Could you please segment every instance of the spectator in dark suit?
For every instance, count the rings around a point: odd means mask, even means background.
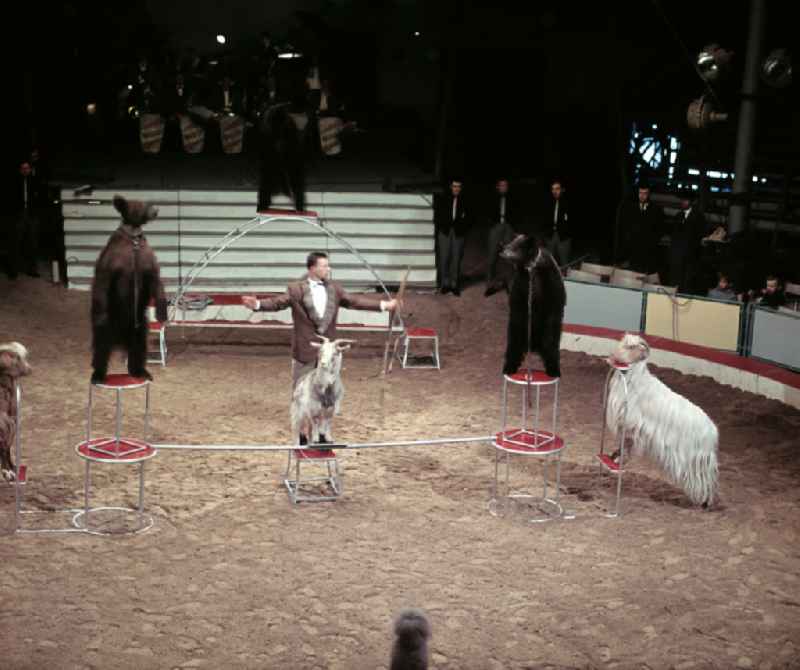
[[[20,165],[18,175],[15,182],[12,200],[13,212],[8,233],[8,267],[7,273],[10,279],[16,279],[20,268],[31,277],[40,277],[36,267],[38,252],[38,228],[39,184],[32,171],[32,167],[29,161],[25,160]]]
[[[487,269],[487,279],[486,296],[496,292],[500,287],[497,277],[497,270],[500,248],[510,242],[517,231],[518,220],[520,216],[520,210],[518,201],[509,191],[509,182],[505,177],[497,180],[495,187],[496,191],[491,200],[487,215],[490,225],[488,240]]]
[[[461,262],[463,258],[465,239],[469,226],[469,222],[462,192],[464,183],[459,179],[452,179],[446,192],[436,196],[436,201],[434,209],[434,221],[436,230],[438,255],[437,262],[437,272],[439,291],[443,294],[451,292],[456,296],[460,295]]]
[[[567,264],[571,255],[573,231],[573,224],[570,219],[566,191],[561,181],[557,179],[551,182],[549,203],[545,210],[542,222],[542,235],[547,248],[560,265],[563,266]]]
[[[651,191],[649,185],[641,183],[638,189],[638,200],[628,203],[623,207],[615,259],[616,264],[644,274],[652,272],[658,265],[657,253],[659,240],[663,232],[663,209],[651,200]]]
[[[678,214],[673,218],[670,234],[670,285],[678,287],[681,292],[688,293],[693,291],[695,278],[700,256],[702,238],[706,235],[707,224],[703,214],[690,199],[684,198],[681,202],[681,208]]]

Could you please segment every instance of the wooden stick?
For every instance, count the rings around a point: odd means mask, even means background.
[[[390,310],[387,338],[385,345],[382,373],[384,376],[392,371],[394,357],[397,347],[397,339],[395,345],[391,358],[389,356],[390,345],[392,333],[392,328],[396,315],[402,312],[401,306],[404,296],[408,278],[410,273],[410,267],[407,267],[405,274],[401,282],[395,298],[398,302],[397,310]]]

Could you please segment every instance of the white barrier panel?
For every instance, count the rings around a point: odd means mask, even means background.
[[[594,283],[587,283],[566,279],[567,302],[564,319],[565,323],[591,326],[638,332],[641,324],[643,293],[639,290]]]
[[[754,307],[751,316],[751,340],[750,355],[798,370],[800,370],[800,313],[773,310],[768,308]]]

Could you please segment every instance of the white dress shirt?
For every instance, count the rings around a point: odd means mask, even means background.
[[[308,282],[310,289],[314,306],[318,316],[320,319],[324,316],[327,303],[327,290],[324,283],[309,277]]]

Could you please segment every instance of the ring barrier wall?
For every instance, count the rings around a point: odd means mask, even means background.
[[[674,296],[648,291],[645,298],[644,331],[645,335],[662,337],[724,351],[740,351],[743,332],[743,308],[742,304],[692,296]]]
[[[745,305],[693,296],[671,296],[655,291],[630,289],[595,283],[588,283],[567,279],[565,283],[568,297],[562,348],[606,357],[625,331],[643,332],[654,350],[651,359],[655,364],[679,370],[686,374],[707,375],[721,383],[779,400],[800,409],[800,327],[800,313]],[[633,295],[641,299],[639,315],[635,315]]]
[[[565,323],[569,323],[624,330],[640,331],[643,305],[643,294],[639,290],[605,284],[591,283],[567,279],[565,283],[567,298],[564,319]]]
[[[755,306],[750,310],[749,325],[748,352],[750,356],[775,363],[800,372],[800,312],[784,311],[777,311],[772,309]]]

